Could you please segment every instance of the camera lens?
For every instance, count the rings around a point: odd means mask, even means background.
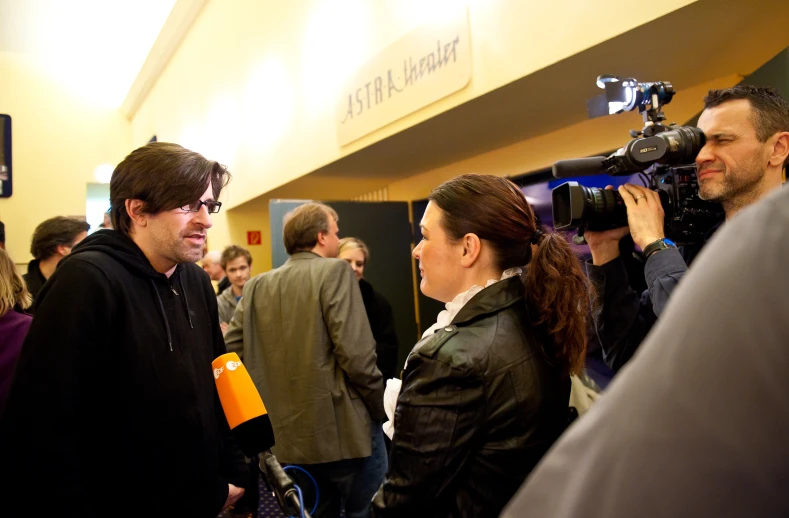
[[[627,218],[626,207],[622,198],[618,191],[598,188],[589,188],[583,187],[586,200],[584,215],[588,223],[587,228],[592,231],[601,230],[606,230],[627,225]]]
[[[554,225],[556,229],[563,229],[576,228],[584,222],[589,230],[595,231],[611,229],[627,225],[626,207],[618,191],[584,187],[575,182],[568,182],[555,188],[552,192]]]
[[[699,128],[684,126],[660,133],[654,136],[663,140],[666,144],[665,154],[658,162],[665,165],[673,165],[688,164],[694,162],[698,154],[704,145],[706,140],[705,136]]]

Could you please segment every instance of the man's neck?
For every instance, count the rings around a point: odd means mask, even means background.
[[[238,287],[235,285],[231,285],[232,292],[234,296],[238,297],[242,296],[243,292],[243,287]]]
[[[323,258],[327,258],[328,256],[323,248],[318,245],[316,245],[311,251],[310,249],[311,252],[316,254]]]
[[[169,278],[173,273],[178,264],[164,258],[152,253],[150,249],[147,245],[147,241],[142,237],[135,233],[129,233],[129,236],[141,250],[150,263],[154,270],[165,275]]]
[[[58,254],[56,254],[48,258],[40,261],[39,262],[39,269],[44,278],[47,280],[50,278],[56,269],[57,265],[63,257]]]

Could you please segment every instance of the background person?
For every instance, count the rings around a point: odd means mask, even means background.
[[[0,248],[0,416],[2,416],[18,356],[32,320],[32,316],[24,312],[32,303],[32,297],[28,291],[24,281],[17,271],[15,265],[5,250]]]
[[[226,274],[231,285],[231,289],[223,291],[217,298],[220,325],[223,333],[227,331],[228,325],[232,318],[237,305],[241,298],[243,293],[243,288],[251,276],[251,271],[252,257],[248,250],[236,245],[232,245],[223,250],[220,260],[220,264],[222,269]]]
[[[358,238],[350,237],[340,239],[338,257],[348,262],[351,266],[358,280],[366,312],[376,344],[377,365],[382,374],[384,381],[397,376],[396,370],[399,342],[396,334],[393,311],[389,303],[383,295],[375,291],[372,286],[363,276],[364,269],[370,256],[367,246]]]

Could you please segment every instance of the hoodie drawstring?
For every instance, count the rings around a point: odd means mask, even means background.
[[[170,351],[173,352],[171,332],[168,321],[166,315],[161,297],[158,292],[155,282],[151,278],[150,280],[153,288],[156,294],[159,305],[160,310],[163,317],[166,329],[169,347]]]
[[[187,314],[191,330],[192,329],[194,329],[192,322],[191,316],[191,312],[189,307],[187,295],[182,282],[181,276],[179,274],[179,279],[178,279],[183,295],[184,300],[186,307]]]

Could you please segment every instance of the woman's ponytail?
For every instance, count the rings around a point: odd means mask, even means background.
[[[557,233],[545,233],[537,239],[538,243],[527,269],[525,284],[531,308],[536,309],[536,314],[532,316],[534,327],[543,326],[553,340],[554,350],[546,352],[561,363],[573,374],[580,373],[584,366],[586,345],[587,325],[590,313],[589,303],[594,288],[583,273],[578,259],[565,239]]]

